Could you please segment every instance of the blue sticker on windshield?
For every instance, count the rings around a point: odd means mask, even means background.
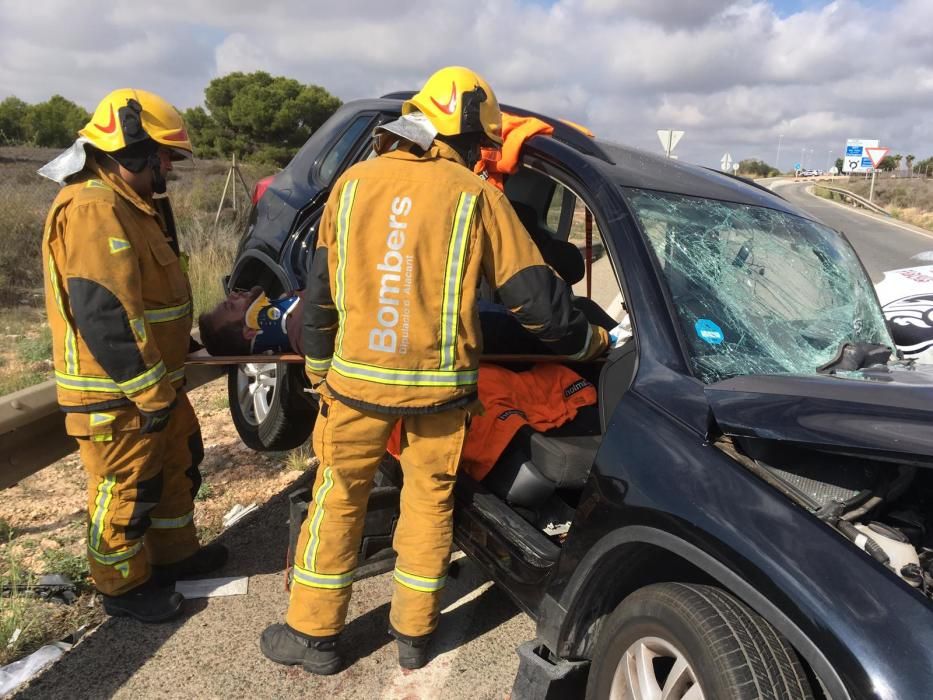
[[[706,319],[699,319],[695,324],[695,330],[699,338],[705,342],[715,345],[721,344],[724,340],[724,334],[721,328],[713,321]]]

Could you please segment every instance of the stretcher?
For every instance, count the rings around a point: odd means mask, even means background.
[[[204,349],[188,354],[185,364],[194,365],[231,365],[261,363],[292,363],[301,364],[305,361],[301,355],[294,353],[217,356],[211,355]],[[494,363],[579,363],[579,361],[566,356],[550,355],[510,354],[485,354],[481,356],[481,362]],[[606,358],[597,358],[586,362],[604,363]]]

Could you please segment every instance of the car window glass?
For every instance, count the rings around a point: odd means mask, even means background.
[[[546,222],[549,229],[555,233],[559,230],[564,197],[566,190],[563,185],[557,184],[554,189],[548,208],[546,216]]]
[[[556,238],[564,238],[579,250],[579,254],[585,269],[586,255],[586,237],[588,214],[591,234],[591,271],[590,298],[617,323],[627,316],[622,292],[603,242],[596,218],[589,212],[582,199],[564,185],[557,182],[550,200],[545,218],[547,226]],[[588,291],[585,273],[582,279],[572,285],[572,291],[576,297],[586,297]],[[594,313],[591,323],[607,319]]]
[[[813,373],[836,356],[843,344],[861,342],[893,346],[871,284],[851,247],[834,231],[801,217],[770,209],[693,197],[632,189],[625,195],[650,243],[671,296],[674,311],[680,323],[695,374],[707,383],[743,374]]]
[[[367,114],[354,120],[344,132],[324,158],[318,170],[318,180],[325,184],[329,184],[338,173],[338,170],[359,140],[373,119]]]

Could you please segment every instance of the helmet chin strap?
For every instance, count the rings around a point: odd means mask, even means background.
[[[162,173],[160,159],[157,152],[150,155],[148,159],[148,164],[152,174],[152,185],[153,193],[158,194],[164,194],[167,190],[167,183],[165,178]]]

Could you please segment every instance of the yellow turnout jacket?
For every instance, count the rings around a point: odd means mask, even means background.
[[[352,166],[336,181],[321,221],[306,291],[302,341],[307,371],[314,384],[326,375],[327,386],[338,398],[356,407],[399,414],[432,412],[475,399],[481,343],[476,290],[484,277],[520,322],[556,352],[585,359],[601,353],[607,346],[606,330],[591,326],[572,305],[568,286],[547,266],[503,193],[470,171],[452,148],[436,140],[427,152],[417,154],[405,146]]]
[[[191,288],[178,256],[176,241],[167,232],[166,222],[154,206],[140,198],[126,183],[89,162],[89,171],[59,192],[48,215],[42,247],[47,311],[52,334],[54,367],[59,403],[67,414],[66,423],[70,435],[104,434],[129,427],[113,423],[138,422],[138,412],[124,407],[153,411],[170,406],[184,380],[184,366],[192,321]]]

